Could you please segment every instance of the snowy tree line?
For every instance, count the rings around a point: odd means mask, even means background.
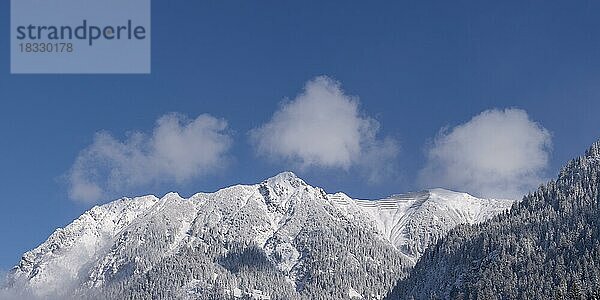
[[[557,180],[550,182],[514,205],[510,212],[498,216],[487,222],[473,226],[461,226],[452,231],[435,245],[430,246],[407,278],[399,282],[389,299],[600,299],[600,142],[596,142],[583,156],[572,161],[562,169]]]

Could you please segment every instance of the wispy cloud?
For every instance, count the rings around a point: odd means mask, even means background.
[[[302,169],[311,168],[334,168],[348,170],[353,167],[357,167],[367,174],[369,180],[376,181],[383,176],[382,171],[389,171],[398,152],[398,143],[390,138],[380,139],[376,136],[379,130],[379,122],[361,113],[357,97],[346,95],[342,89],[340,83],[326,76],[320,76],[306,83],[303,92],[290,101],[284,102],[274,114],[269,122],[251,131],[250,135],[257,152],[261,156],[294,164]]]
[[[427,153],[428,162],[426,166],[420,173],[419,180],[422,185],[430,186],[434,185],[456,189],[472,193],[481,196],[519,199],[528,191],[538,186],[543,180],[543,171],[547,167],[551,148],[551,136],[548,130],[530,119],[526,111],[519,109],[507,109],[503,110],[494,109],[485,111],[474,117],[468,122],[450,129],[441,129]]]
[[[208,174],[222,167],[226,162],[226,154],[233,140],[227,132],[227,121],[204,114],[192,120],[178,114],[167,114],[158,119],[155,127],[150,135],[134,131],[126,140],[120,141],[107,132],[97,133],[92,144],[80,153],[70,170],[68,177],[70,188],[69,195],[73,200],[92,203],[112,194],[124,192],[128,189],[142,186],[153,183],[168,182],[180,183],[202,175]]]

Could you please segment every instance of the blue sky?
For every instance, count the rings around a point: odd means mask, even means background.
[[[120,189],[122,195],[154,194],[161,195],[174,189],[186,197],[198,191],[210,191],[236,183],[254,183],[289,168],[301,177],[332,192],[342,190],[354,197],[373,198],[422,188],[424,169],[433,166],[446,171],[453,156],[446,151],[451,143],[461,142],[465,149],[473,149],[459,137],[481,124],[524,124],[513,131],[532,133],[518,138],[538,137],[537,162],[518,166],[536,173],[526,179],[550,179],[567,160],[580,154],[599,137],[600,23],[600,4],[589,1],[501,1],[426,1],[378,3],[338,1],[267,2],[233,1],[154,1],[152,19],[152,75],[9,75],[9,10],[8,1],[0,2],[0,84],[0,185],[3,195],[0,205],[0,270],[16,265],[21,254],[42,242],[56,228],[69,223],[93,204],[70,199],[68,174],[80,153],[94,143],[94,134],[104,130],[115,141],[126,141],[128,132],[139,131],[151,135],[158,119],[171,112],[182,113],[192,120],[205,113],[228,124],[221,133],[231,140],[221,158],[227,165],[177,180],[143,182]],[[350,161],[324,159],[318,152],[312,161],[294,151],[290,160],[284,149],[273,149],[272,141],[249,133],[282,124],[272,114],[290,107],[280,103],[299,101],[305,85],[310,99],[309,85],[319,76],[328,75],[324,89],[338,89],[341,103],[351,103],[358,97],[358,120],[380,124],[368,128],[377,135],[365,138],[368,147],[357,150]],[[364,157],[384,157],[394,171],[373,182],[367,180],[370,161]],[[392,142],[392,155],[368,152],[387,140]],[[457,185],[451,178],[435,181]],[[441,128],[449,129],[436,140]],[[480,116],[484,110],[500,109]],[[483,159],[494,160],[495,152]]]

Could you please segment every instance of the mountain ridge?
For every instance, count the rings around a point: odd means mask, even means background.
[[[400,278],[415,262],[430,241],[434,241],[457,224],[483,221],[487,215],[479,216],[469,209],[475,204],[489,208],[488,214],[493,215],[507,209],[511,203],[476,198],[463,193],[440,190],[394,196],[379,200],[356,200],[342,193],[328,194],[321,188],[311,186],[291,172],[283,172],[257,184],[231,186],[212,193],[198,193],[186,199],[173,192],[159,198],[151,195],[133,198],[124,198],[92,208],[66,227],[55,231],[46,242],[26,253],[11,273],[12,282],[43,296],[56,293],[63,289],[73,289],[82,295],[97,296],[109,290],[117,294],[120,285],[143,285],[143,277],[166,264],[189,260],[182,252],[194,258],[201,253],[210,253],[211,260],[200,259],[194,262],[200,267],[212,270],[210,274],[191,274],[184,285],[177,287],[177,293],[187,294],[191,290],[200,290],[199,295],[218,295],[244,288],[261,289],[273,296],[276,289],[286,298],[321,297],[326,290],[316,285],[318,280],[340,280],[322,273],[329,268],[364,278],[343,279],[338,290],[327,298],[345,298],[350,291],[379,298],[386,294],[396,278]],[[278,287],[269,291],[256,282],[252,283],[243,272],[251,272],[255,277],[266,276]],[[322,260],[324,255],[347,256],[346,265]],[[247,251],[265,259],[257,267]],[[234,265],[250,259],[249,270]],[[377,280],[382,282],[369,288],[365,282]],[[461,201],[470,202],[468,206],[450,205]],[[407,212],[414,214],[423,222],[415,221]],[[207,284],[197,281],[205,275]],[[348,271],[348,265],[358,269]]]

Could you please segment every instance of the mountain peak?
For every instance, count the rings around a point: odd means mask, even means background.
[[[295,186],[302,185],[306,185],[306,183],[300,178],[290,171],[285,171],[265,180],[264,183],[265,183],[270,186],[283,185],[290,185]]]
[[[175,199],[180,200],[178,199],[183,199],[179,193],[175,192],[168,192],[160,199],[163,200],[171,200]]]
[[[298,176],[294,173],[291,171],[283,171],[272,177],[269,179],[274,179],[278,178],[285,179],[294,178],[298,178]]]

